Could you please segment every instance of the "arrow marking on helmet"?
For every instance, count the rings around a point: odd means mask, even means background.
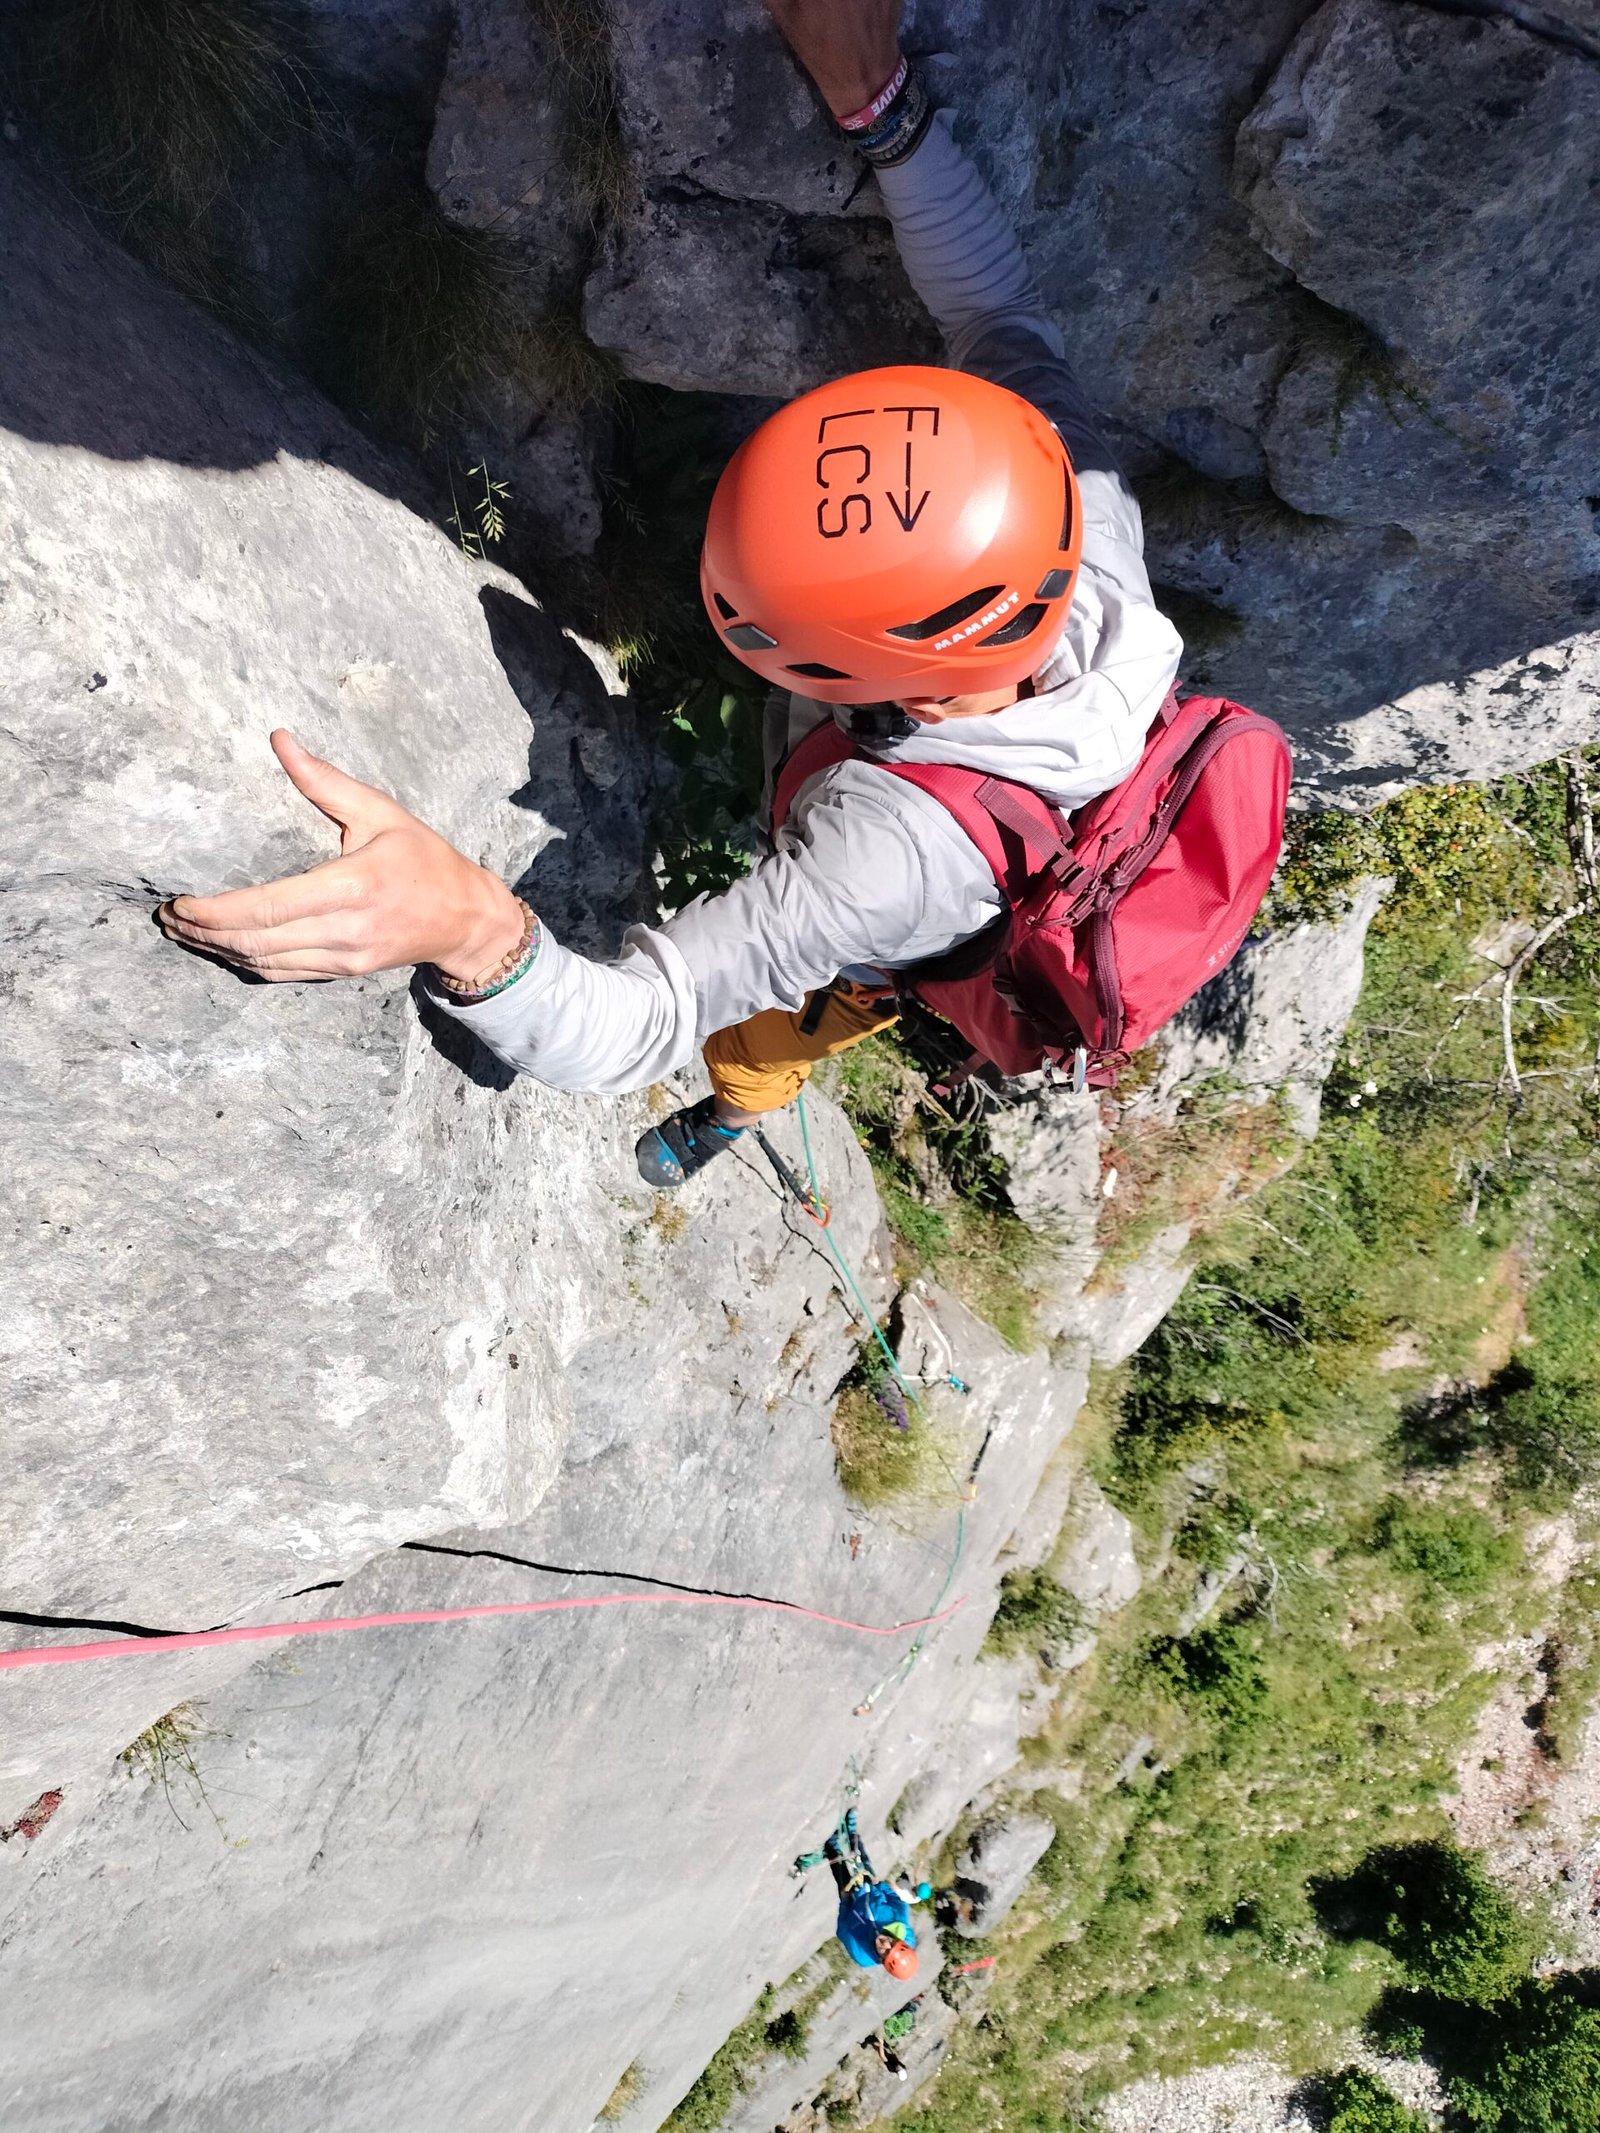
[[[912,445],[908,439],[905,448],[905,484],[903,508],[893,495],[886,492],[886,498],[905,532],[913,530],[930,496],[930,491],[924,491],[914,510],[911,500],[912,462]]]

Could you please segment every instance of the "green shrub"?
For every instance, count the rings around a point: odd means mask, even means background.
[[[1600,1381],[1568,1375],[1543,1360],[1518,1357],[1490,1383],[1484,1405],[1484,1436],[1505,1458],[1508,1479],[1515,1489],[1542,1502],[1563,1497],[1592,1480],[1600,1468]]]
[[[1240,1624],[1225,1622],[1208,1625],[1184,1637],[1157,1638],[1148,1651],[1151,1670],[1180,1700],[1189,1703],[1225,1730],[1244,1730],[1254,1725],[1262,1715],[1271,1692],[1261,1666],[1257,1638]]]
[[[1535,1947],[1528,1921],[1472,1855],[1444,1842],[1423,1842],[1372,1855],[1364,1867],[1385,1907],[1379,1936],[1398,1961],[1410,1986],[1449,1999],[1485,2006],[1506,1998],[1524,1978]]]
[[[1329,2078],[1323,2086],[1322,2103],[1326,2114],[1326,2133],[1429,2133],[1429,2122],[1397,2098],[1384,2084],[1362,2068],[1350,2066]]]
[[[1423,1578],[1430,1584],[1459,1597],[1484,1593],[1516,1557],[1515,1546],[1484,1513],[1469,1506],[1452,1507],[1417,1503],[1403,1497],[1392,1497],[1380,1510],[1374,1527],[1378,1544],[1404,1569]]]
[[[776,2016],[766,2025],[764,2036],[769,2047],[790,2058],[804,2058],[808,2041],[809,2027],[799,2011],[793,2007]]]
[[[1002,1578],[998,1603],[984,1644],[985,1652],[1006,1653],[1025,1649],[1037,1652],[1053,1645],[1070,1645],[1083,1633],[1084,1615],[1081,1602],[1042,1568],[1008,1571]]]
[[[1600,2011],[1583,2003],[1566,1981],[1527,1980],[1515,1995],[1458,2040],[1459,2059],[1445,2067],[1445,2084],[1453,2110],[1465,2125],[1486,2133],[1593,2133],[1600,2124]]]
[[[1375,925],[1380,933],[1440,912],[1482,914],[1503,903],[1528,874],[1528,862],[1489,789],[1468,783],[1416,786],[1364,816],[1323,809],[1296,813],[1288,823],[1283,858],[1267,915],[1275,925],[1331,918],[1343,908],[1356,884],[1363,876],[1391,876],[1395,885]]]

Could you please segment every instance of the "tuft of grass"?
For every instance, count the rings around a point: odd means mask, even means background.
[[[1157,606],[1170,619],[1184,640],[1184,675],[1191,687],[1207,685],[1220,659],[1237,643],[1245,629],[1245,617],[1225,604],[1198,593],[1163,583],[1151,586]]]
[[[1208,475],[1176,456],[1169,456],[1153,472],[1137,481],[1138,496],[1146,522],[1168,542],[1200,545],[1213,540],[1266,540],[1311,545],[1321,542],[1336,522],[1325,516],[1300,512],[1276,495],[1261,478],[1227,481]]]
[[[690,1224],[690,1211],[682,1200],[663,1192],[655,1194],[649,1219],[652,1226],[667,1244],[677,1243],[686,1233]]]
[[[1327,360],[1333,372],[1332,415],[1328,456],[1336,458],[1341,448],[1346,420],[1357,400],[1370,391],[1393,426],[1401,427],[1407,407],[1443,430],[1418,383],[1407,373],[1392,350],[1357,317],[1341,311],[1307,291],[1301,291],[1299,348]]]
[[[1081,1636],[1086,1622],[1081,1602],[1042,1568],[1008,1571],[1002,1578],[998,1602],[983,1648],[985,1652],[1002,1654],[1025,1650],[1039,1653],[1053,1646],[1069,1646]]]
[[[565,143],[565,166],[584,196],[597,227],[624,214],[638,189],[622,138],[611,38],[611,18],[603,0],[524,0],[547,40],[562,80],[569,117]]]
[[[1036,1316],[1049,1241],[1032,1231],[1011,1210],[999,1180],[1003,1168],[990,1153],[981,1120],[957,1120],[927,1097],[927,1080],[895,1031],[870,1038],[839,1057],[834,1070],[839,1098],[872,1165],[896,1248],[897,1273],[903,1282],[927,1272],[949,1288],[1021,1353],[1037,1344]]]
[[[830,1429],[840,1483],[852,1501],[867,1509],[884,1503],[926,1499],[948,1493],[953,1485],[948,1462],[924,1407],[909,1403],[896,1385],[876,1344],[868,1343],[836,1398]]]
[[[229,203],[236,176],[264,151],[319,124],[303,59],[303,27],[288,0],[42,0],[18,27],[13,87],[48,137],[72,183],[116,221],[121,237],[177,286],[224,309],[236,308],[234,279],[224,261],[218,219]]]
[[[625,2069],[599,2112],[599,2119],[613,2125],[623,2119],[643,2094],[647,2083],[647,2076],[640,2061],[635,2060]]]
[[[422,183],[391,181],[366,201],[346,226],[326,292],[317,359],[323,383],[358,417],[381,431],[427,446],[442,432],[470,424],[475,399],[494,384],[520,386],[550,406],[575,407],[605,399],[615,386],[615,365],[585,338],[575,318],[533,316],[525,293],[526,273],[505,238],[451,223]]]
[[[118,1760],[131,1775],[142,1775],[152,1787],[160,1791],[172,1815],[186,1830],[189,1826],[177,1805],[173,1788],[204,1807],[223,1834],[225,1829],[210,1800],[196,1760],[195,1749],[205,1731],[198,1709],[192,1702],[184,1702],[162,1716],[123,1749]]]

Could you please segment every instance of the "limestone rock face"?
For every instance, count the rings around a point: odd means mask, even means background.
[[[0,176],[14,360],[0,388],[0,493],[14,538],[5,567],[1,790],[8,824],[0,914],[0,1143],[8,1183],[3,1268],[8,1453],[0,1495],[7,1606],[65,1622],[200,1628],[254,1611],[294,1618],[292,1595],[407,1539],[527,1516],[559,1468],[574,1385],[621,1343],[662,1416],[704,1398],[699,1358],[714,1353],[721,1400],[774,1397],[814,1369],[836,1381],[843,1334],[807,1338],[829,1292],[823,1261],[794,1242],[775,1194],[744,1183],[742,1277],[696,1264],[702,1237],[657,1229],[630,1155],[648,1109],[563,1097],[514,1078],[414,1000],[401,976],[323,987],[257,985],[170,947],[151,922],[163,896],[273,879],[333,853],[335,834],[284,781],[265,743],[274,724],[391,791],[534,896],[556,932],[597,950],[615,939],[643,866],[643,752],[600,664],[553,627],[513,581],[473,565],[399,498],[412,476],[366,448],[323,401],[260,364],[6,165]],[[229,1668],[209,1653],[145,1668],[5,1675],[0,1826],[49,1788],[102,1769],[142,1726]],[[854,1139],[822,1113],[846,1245],[869,1280],[878,1213]],[[647,1304],[643,1269],[671,1242],[683,1289],[662,1312]]]
[[[1090,0],[913,0],[905,38],[1018,227],[1077,367],[1104,408],[1144,502],[1152,574],[1188,641],[1186,675],[1269,709],[1290,727],[1304,780],[1365,800],[1413,779],[1502,773],[1600,730],[1600,555],[1589,465],[1596,390],[1585,330],[1598,263],[1593,202],[1600,106],[1591,27],[1561,11],[1487,1],[1473,10],[1349,0],[1219,10],[1198,0],[1133,12],[1110,37]],[[755,3],[615,1],[613,51],[621,120],[640,195],[603,240],[587,283],[586,326],[634,375],[671,385],[782,396],[855,366],[928,354],[927,334],[885,249],[873,182],[841,150],[812,91],[775,43]]]
[[[563,67],[554,23],[532,6],[503,6],[500,0],[459,0],[428,154],[427,178],[447,218],[465,227],[493,233],[514,248],[527,274],[522,296],[532,308],[546,308],[563,300],[585,257],[590,215],[571,147],[578,120],[568,71]]]
[[[955,1922],[955,1931],[968,1939],[985,1937],[1009,1913],[1056,1834],[1054,1823],[1042,1815],[1023,1813],[978,1828],[956,1862],[956,1892],[963,1901],[962,1913]]]
[[[1142,1577],[1133,1545],[1133,1529],[1126,1515],[1109,1503],[1090,1475],[1079,1476],[1073,1488],[1068,1536],[1052,1567],[1059,1582],[1077,1597],[1090,1617],[1097,1620],[1128,1605],[1141,1589]]]

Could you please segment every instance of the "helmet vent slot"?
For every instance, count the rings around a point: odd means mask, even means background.
[[[853,678],[843,671],[821,662],[806,662],[787,666],[785,671],[802,677],[825,680],[839,680]]]
[[[762,651],[776,648],[777,639],[752,623],[740,623],[728,628],[725,633],[729,643],[741,651]]]
[[[888,634],[908,641],[921,642],[963,622],[998,596],[1005,589],[999,585],[991,585],[975,591],[918,622],[889,627]]]
[[[713,597],[716,607],[724,620],[731,621],[735,619],[737,612],[736,608],[732,605],[719,593],[714,592]]]
[[[1036,591],[1035,598],[1041,601],[1052,601],[1060,597],[1066,590],[1070,581],[1070,573],[1063,569],[1054,569],[1047,573],[1040,583]]]
[[[1047,610],[1044,603],[1034,602],[1025,607],[1003,627],[980,641],[980,648],[1001,647],[1017,643],[1029,636],[1039,625]]]
[[[1071,550],[1074,531],[1073,495],[1073,483],[1070,462],[1063,456],[1064,503],[1060,550],[1065,553]]]

